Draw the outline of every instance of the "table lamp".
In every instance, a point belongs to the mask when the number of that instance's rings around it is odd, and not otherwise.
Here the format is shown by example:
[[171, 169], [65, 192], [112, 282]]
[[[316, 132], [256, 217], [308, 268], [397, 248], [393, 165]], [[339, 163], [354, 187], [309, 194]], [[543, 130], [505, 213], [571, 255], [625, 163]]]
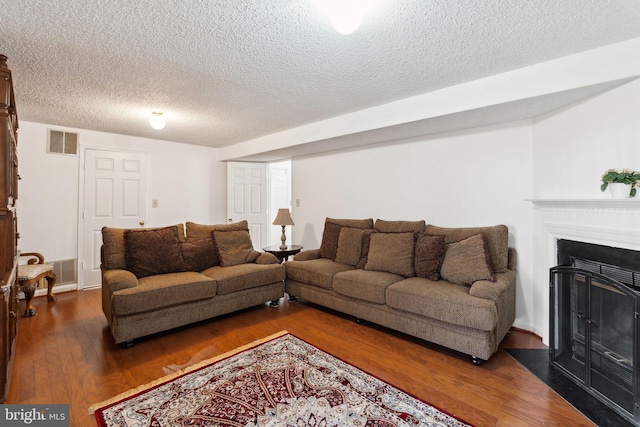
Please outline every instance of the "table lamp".
[[279, 209], [276, 217], [272, 225], [281, 225], [282, 229], [281, 242], [280, 249], [283, 250], [287, 249], [286, 241], [285, 228], [288, 225], [294, 225], [293, 221], [290, 214], [289, 209], [285, 208]]

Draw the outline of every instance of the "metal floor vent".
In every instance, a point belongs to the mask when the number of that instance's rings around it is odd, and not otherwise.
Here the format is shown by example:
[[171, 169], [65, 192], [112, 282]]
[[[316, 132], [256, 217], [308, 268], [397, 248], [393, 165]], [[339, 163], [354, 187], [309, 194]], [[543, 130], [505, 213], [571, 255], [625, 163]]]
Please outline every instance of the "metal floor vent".
[[[73, 284], [77, 283], [77, 259], [65, 259], [67, 260], [47, 261], [44, 263], [53, 265], [53, 270], [56, 275], [56, 286], [64, 284]], [[46, 279], [42, 279], [37, 285], [37, 289], [47, 289], [47, 283]], [[54, 291], [55, 293], [55, 286]]]
[[48, 134], [47, 153], [51, 153], [75, 155], [78, 155], [78, 133], [73, 133], [60, 131], [49, 129]]

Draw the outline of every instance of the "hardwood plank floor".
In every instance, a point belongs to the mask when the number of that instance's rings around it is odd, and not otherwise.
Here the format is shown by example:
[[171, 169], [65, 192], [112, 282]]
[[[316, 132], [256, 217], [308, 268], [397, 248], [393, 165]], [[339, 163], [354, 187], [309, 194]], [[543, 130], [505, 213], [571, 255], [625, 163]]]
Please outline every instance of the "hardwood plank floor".
[[[139, 340], [132, 348], [124, 349], [114, 344], [101, 309], [100, 290], [59, 293], [57, 302], [49, 303], [42, 296], [33, 301], [39, 313], [36, 317], [19, 319], [19, 329], [8, 403], [45, 404], [70, 403], [71, 426], [82, 427], [96, 425], [87, 407], [200, 361], [231, 350], [279, 331], [285, 330], [393, 385], [476, 426], [594, 426], [591, 422], [505, 352], [501, 350], [481, 366], [475, 366], [465, 357], [437, 348], [424, 342], [368, 323], [358, 324], [348, 317], [303, 303], [283, 303], [275, 309], [266, 305]], [[538, 338], [522, 331], [514, 331], [505, 338], [502, 347], [521, 348], [545, 348]]]

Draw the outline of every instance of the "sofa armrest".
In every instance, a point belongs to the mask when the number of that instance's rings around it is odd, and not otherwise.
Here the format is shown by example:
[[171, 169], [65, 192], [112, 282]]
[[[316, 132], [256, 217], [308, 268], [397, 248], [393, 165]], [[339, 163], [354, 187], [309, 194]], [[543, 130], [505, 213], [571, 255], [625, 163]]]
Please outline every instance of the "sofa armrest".
[[129, 288], [132, 288], [138, 285], [138, 279], [133, 273], [127, 270], [117, 269], [103, 271], [102, 278], [103, 281], [102, 286], [107, 288], [110, 294], [112, 294], [117, 291]]
[[320, 258], [319, 253], [319, 248], [317, 249], [313, 249], [301, 251], [301, 252], [295, 255], [293, 259], [296, 261], [304, 261], [308, 260], [319, 259]]
[[503, 273], [495, 273], [496, 281], [494, 282], [486, 280], [480, 280], [473, 283], [469, 291], [469, 295], [498, 302], [501, 296], [511, 288], [515, 286], [515, 278], [516, 272], [512, 270], [508, 270]]
[[257, 259], [255, 261], [256, 264], [278, 264], [279, 262], [276, 256], [270, 253], [265, 252], [261, 252]]

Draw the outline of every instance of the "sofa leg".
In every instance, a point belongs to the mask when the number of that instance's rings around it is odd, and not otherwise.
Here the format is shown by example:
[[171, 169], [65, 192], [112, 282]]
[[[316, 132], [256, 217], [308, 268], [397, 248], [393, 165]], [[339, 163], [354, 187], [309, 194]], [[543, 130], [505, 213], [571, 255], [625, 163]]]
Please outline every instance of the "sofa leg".
[[298, 298], [294, 295], [289, 294], [288, 299], [289, 302], [293, 302], [298, 301]]
[[119, 345], [123, 348], [129, 348], [133, 347], [134, 343], [134, 340], [130, 340], [123, 342]]
[[275, 299], [270, 302], [270, 306], [272, 307], [276, 307], [279, 306], [279, 299]]
[[472, 363], [477, 366], [481, 365], [484, 361], [484, 360], [479, 358], [476, 356], [472, 356]]

